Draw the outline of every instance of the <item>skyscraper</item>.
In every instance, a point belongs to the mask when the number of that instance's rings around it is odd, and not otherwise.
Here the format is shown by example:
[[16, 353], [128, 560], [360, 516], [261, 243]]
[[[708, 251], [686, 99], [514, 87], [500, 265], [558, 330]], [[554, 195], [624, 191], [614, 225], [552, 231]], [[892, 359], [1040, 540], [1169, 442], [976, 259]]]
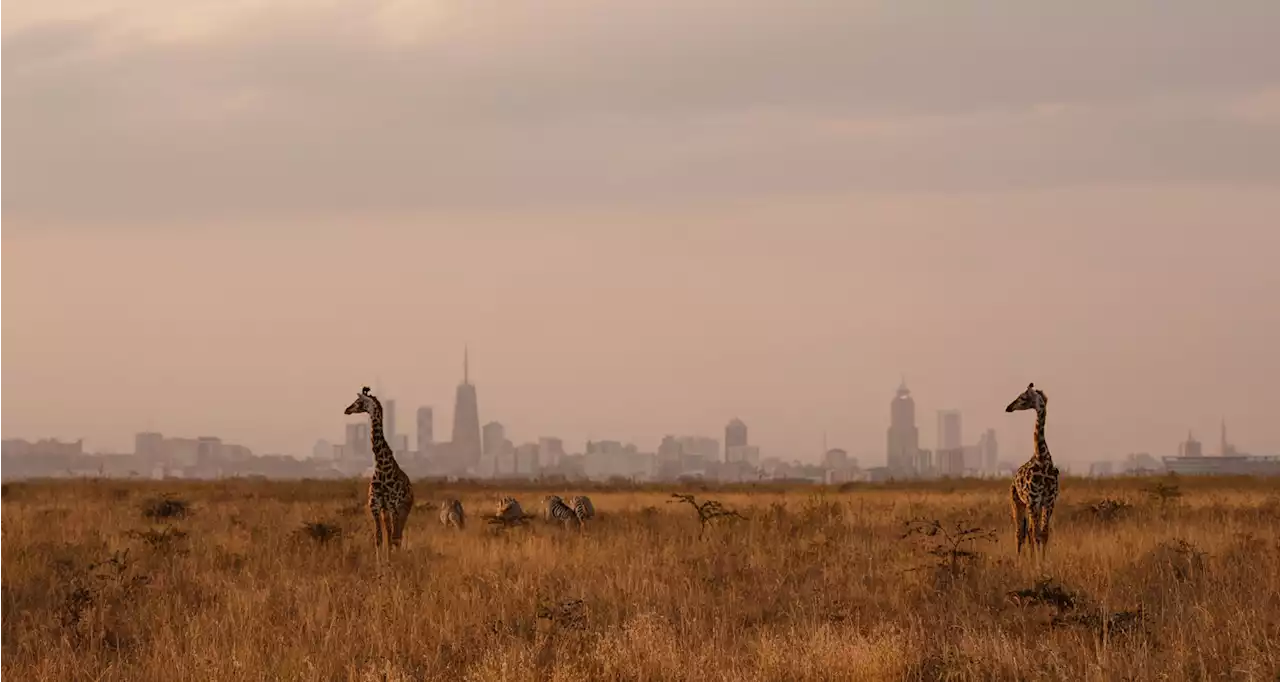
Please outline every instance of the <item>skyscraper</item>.
[[1229, 442], [1227, 435], [1227, 429], [1224, 416], [1222, 420], [1220, 430], [1220, 456], [1227, 457], [1237, 456], [1239, 454], [1234, 445]]
[[739, 418], [734, 418], [726, 425], [725, 432], [725, 461], [731, 461], [735, 458], [730, 455], [737, 452], [734, 448], [739, 447], [744, 447], [748, 445], [748, 433], [747, 426]]
[[995, 430], [989, 428], [984, 433], [979, 442], [979, 448], [981, 452], [982, 463], [981, 467], [984, 473], [989, 475], [997, 473], [998, 461], [998, 447]]
[[346, 424], [346, 434], [345, 443], [348, 453], [354, 455], [365, 455], [369, 454], [371, 450], [370, 439], [370, 425], [365, 422], [358, 422]]
[[918, 429], [915, 423], [915, 402], [903, 379], [891, 403], [891, 423], [887, 433], [887, 444], [886, 463], [892, 475], [899, 476], [913, 475], [917, 473], [917, 464], [920, 454]]
[[957, 410], [938, 410], [938, 417], [937, 438], [936, 451], [959, 449], [963, 446], [961, 426], [961, 413]]
[[399, 442], [397, 437], [396, 422], [396, 402], [393, 398], [383, 401], [384, 421], [384, 436], [387, 442], [394, 450]]
[[460, 467], [469, 468], [478, 464], [482, 451], [481, 433], [478, 412], [476, 388], [469, 382], [469, 351], [464, 348], [464, 376], [456, 391], [451, 449], [455, 464]]
[[417, 426], [416, 438], [417, 452], [424, 456], [429, 451], [434, 441], [433, 426], [433, 409], [429, 406], [423, 406], [418, 408], [416, 415], [416, 428]]
[[562, 439], [555, 437], [540, 437], [538, 443], [539, 461], [541, 466], [546, 467], [554, 467], [558, 466], [565, 455]]
[[495, 456], [501, 453], [506, 439], [504, 426], [500, 423], [496, 421], [492, 421], [484, 425], [482, 432], [482, 454]]

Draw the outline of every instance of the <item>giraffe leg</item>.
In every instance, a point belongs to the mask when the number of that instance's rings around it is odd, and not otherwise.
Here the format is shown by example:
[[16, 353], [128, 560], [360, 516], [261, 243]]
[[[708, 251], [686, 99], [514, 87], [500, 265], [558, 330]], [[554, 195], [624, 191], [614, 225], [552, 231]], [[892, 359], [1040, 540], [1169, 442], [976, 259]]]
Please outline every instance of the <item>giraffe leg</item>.
[[1046, 554], [1049, 541], [1050, 533], [1050, 523], [1054, 510], [1053, 505], [1046, 505], [1042, 508], [1038, 538], [1038, 543], [1042, 558]]
[[395, 515], [393, 511], [389, 509], [383, 509], [383, 525], [387, 538], [387, 552], [389, 557], [391, 551], [394, 547], [396, 529], [395, 528]]
[[403, 530], [406, 524], [409, 513], [410, 507], [404, 506], [395, 512], [393, 516], [390, 520], [391, 526], [391, 535], [389, 543], [391, 548], [399, 548], [402, 543]]
[[1018, 494], [1016, 488], [1011, 488], [1011, 507], [1016, 530], [1017, 544], [1017, 551], [1020, 556], [1024, 543], [1028, 540], [1029, 532], [1028, 526], [1029, 516], [1027, 507]]
[[1030, 522], [1029, 542], [1033, 557], [1039, 557], [1042, 553], [1041, 541], [1042, 535], [1042, 526], [1041, 522], [1043, 518], [1042, 512], [1043, 506], [1029, 506], [1028, 511], [1028, 515]]
[[382, 511], [379, 508], [371, 506], [370, 509], [375, 527], [375, 549], [380, 550], [383, 543]]

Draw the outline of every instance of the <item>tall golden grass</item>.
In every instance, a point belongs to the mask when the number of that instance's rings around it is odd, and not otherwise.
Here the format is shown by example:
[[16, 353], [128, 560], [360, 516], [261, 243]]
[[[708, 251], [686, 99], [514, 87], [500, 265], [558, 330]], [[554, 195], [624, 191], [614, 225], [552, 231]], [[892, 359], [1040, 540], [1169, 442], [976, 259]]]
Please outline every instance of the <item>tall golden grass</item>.
[[[361, 482], [122, 482], [99, 480], [5, 484], [3, 496], [3, 673], [5, 680], [988, 680], [1275, 680], [1280, 672], [1280, 496], [1276, 482], [1244, 479], [1162, 480], [1135, 480], [1065, 480], [1047, 557], [1041, 562], [1015, 553], [1006, 482], [961, 481], [885, 486], [680, 488], [698, 501], [715, 500], [747, 518], [717, 518], [701, 527], [693, 506], [669, 497], [674, 488], [589, 489], [598, 514], [581, 533], [537, 522], [501, 530], [481, 520], [502, 492], [511, 492], [531, 511], [548, 489], [420, 483], [403, 550], [378, 563]], [[441, 528], [435, 504], [449, 496], [463, 500], [469, 519], [464, 531]], [[567, 495], [584, 490], [563, 485], [553, 491]], [[1132, 506], [1097, 506], [1105, 498]]]

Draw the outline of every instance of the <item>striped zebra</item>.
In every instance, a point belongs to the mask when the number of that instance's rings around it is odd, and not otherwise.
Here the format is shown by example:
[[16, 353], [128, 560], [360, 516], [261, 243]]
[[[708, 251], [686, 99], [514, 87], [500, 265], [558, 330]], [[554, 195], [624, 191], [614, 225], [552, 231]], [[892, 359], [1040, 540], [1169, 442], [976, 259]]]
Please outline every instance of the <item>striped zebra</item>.
[[553, 520], [562, 524], [566, 527], [573, 525], [581, 529], [582, 524], [582, 520], [574, 509], [565, 503], [561, 497], [557, 495], [550, 495], [544, 498], [544, 507], [548, 520]]
[[465, 526], [465, 515], [463, 507], [460, 501], [456, 499], [449, 499], [449, 500], [441, 502], [439, 515], [440, 523], [446, 527], [452, 527], [462, 530]]
[[540, 516], [544, 522], [551, 522], [554, 520], [550, 510], [551, 510], [552, 500], [553, 498], [560, 499], [556, 496], [552, 495], [547, 495], [542, 498], [541, 503]]
[[568, 505], [574, 509], [580, 519], [585, 520], [593, 518], [595, 515], [594, 507], [589, 497], [585, 495], [580, 495], [569, 498]]
[[522, 507], [514, 497], [508, 496], [504, 496], [498, 500], [496, 516], [501, 522], [509, 524], [518, 523], [523, 520], [524, 514]]

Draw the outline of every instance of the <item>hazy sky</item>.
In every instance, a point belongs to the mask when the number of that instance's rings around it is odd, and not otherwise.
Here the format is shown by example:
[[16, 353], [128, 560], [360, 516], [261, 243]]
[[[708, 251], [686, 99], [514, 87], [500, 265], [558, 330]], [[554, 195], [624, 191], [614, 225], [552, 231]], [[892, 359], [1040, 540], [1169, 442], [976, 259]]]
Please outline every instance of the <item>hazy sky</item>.
[[3, 429], [5, 437], [85, 437], [93, 448], [131, 450], [134, 430], [223, 437], [261, 451], [307, 452], [316, 437], [341, 438], [344, 408], [364, 383], [398, 399], [404, 431], [417, 404], [435, 405], [437, 434], [447, 438], [464, 342], [470, 344], [483, 421], [502, 420], [515, 441], [560, 434], [577, 450], [586, 437], [629, 439], [650, 450], [665, 432], [722, 435], [725, 421], [741, 416], [767, 455], [817, 457], [823, 433], [870, 465], [883, 462], [889, 401], [903, 373], [917, 398], [922, 444], [933, 448], [937, 408], [962, 409], [966, 442], [994, 426], [1006, 460], [1029, 455], [1031, 417], [1001, 410], [1031, 380], [1050, 394], [1050, 447], [1066, 463], [1137, 451], [1171, 455], [1190, 427], [1216, 452], [1218, 419], [1225, 417], [1238, 447], [1260, 454], [1280, 451], [1280, 98], [1280, 4], [1272, 0], [1060, 3], [992, 2], [611, 2], [16, 0], [3, 3]]

